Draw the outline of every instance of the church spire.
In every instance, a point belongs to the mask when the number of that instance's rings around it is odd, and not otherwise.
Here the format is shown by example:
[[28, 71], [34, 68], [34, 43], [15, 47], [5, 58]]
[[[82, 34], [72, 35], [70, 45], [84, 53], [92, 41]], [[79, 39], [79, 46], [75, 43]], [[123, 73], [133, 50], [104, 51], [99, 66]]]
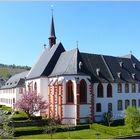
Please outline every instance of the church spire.
[[56, 41], [55, 30], [54, 24], [53, 13], [53, 8], [52, 11], [52, 18], [51, 23], [50, 36], [48, 39], [49, 39], [49, 43], [50, 49], [55, 43], [56, 45]]

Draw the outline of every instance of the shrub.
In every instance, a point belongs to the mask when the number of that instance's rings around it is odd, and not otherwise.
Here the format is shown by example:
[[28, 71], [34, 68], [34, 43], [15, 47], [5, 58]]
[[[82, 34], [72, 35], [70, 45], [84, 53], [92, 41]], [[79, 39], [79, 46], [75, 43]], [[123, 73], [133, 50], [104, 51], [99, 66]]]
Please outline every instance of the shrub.
[[7, 111], [6, 114], [6, 115], [10, 115], [11, 113], [11, 111]]
[[125, 125], [132, 129], [133, 132], [135, 132], [135, 131], [138, 127], [140, 124], [140, 109], [139, 111], [136, 107], [130, 106], [129, 105], [125, 111], [126, 116], [125, 119]]
[[42, 116], [31, 116], [30, 119], [33, 120], [42, 120]]
[[11, 118], [11, 120], [17, 121], [22, 120], [27, 120], [28, 118], [26, 114], [27, 113], [21, 112], [20, 111], [17, 115], [16, 112]]
[[8, 107], [4, 105], [3, 104], [1, 108], [6, 111], [12, 111], [12, 108], [10, 107]]
[[125, 120], [123, 119], [119, 119], [121, 120], [114, 120], [112, 124], [112, 126], [120, 126], [121, 124], [121, 126], [125, 124]]
[[15, 121], [26, 120], [29, 118], [27, 117], [12, 117], [11, 120]]
[[109, 112], [105, 112], [103, 115], [104, 119], [104, 123], [108, 125], [109, 126], [113, 123], [114, 119], [113, 121], [113, 115], [111, 111], [107, 111]]
[[19, 137], [17, 136], [27, 135], [40, 134], [44, 133], [43, 132], [43, 130], [24, 130], [22, 131], [16, 131], [14, 134], [14, 136]]
[[[15, 136], [17, 137], [23, 135], [27, 135], [40, 134], [44, 133], [44, 130], [46, 130], [46, 126], [37, 127], [31, 126], [33, 127], [30, 126], [26, 127], [28, 126], [24, 127], [19, 127], [21, 128], [17, 127], [16, 129]], [[62, 133], [60, 132], [72, 131], [86, 129], [90, 129], [90, 125], [88, 124], [84, 124], [86, 125], [82, 125], [72, 126], [73, 129], [66, 129], [67, 126], [65, 125], [59, 125], [54, 127], [56, 128], [52, 127], [52, 129], [55, 129], [55, 132], [59, 132]], [[30, 120], [29, 120], [30, 122], [32, 121]], [[15, 122], [18, 123], [20, 122]]]
[[75, 130], [76, 130], [89, 129], [90, 129], [90, 125], [89, 124], [85, 124], [83, 125], [79, 125], [75, 126]]
[[15, 111], [15, 114], [19, 114], [19, 111]]

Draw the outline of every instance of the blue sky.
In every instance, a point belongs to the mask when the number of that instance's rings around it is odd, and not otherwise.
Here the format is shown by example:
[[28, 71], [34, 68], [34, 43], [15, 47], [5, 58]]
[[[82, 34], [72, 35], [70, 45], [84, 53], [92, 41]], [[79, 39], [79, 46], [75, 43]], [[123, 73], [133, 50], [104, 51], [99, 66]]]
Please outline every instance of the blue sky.
[[61, 41], [65, 48], [69, 50], [77, 47], [76, 42], [78, 39], [78, 47], [81, 52], [85, 52], [101, 54], [107, 55], [120, 56], [130, 53], [130, 50], [140, 60], [140, 2], [93, 2], [95, 1], [87, 2], [86, 1], [80, 2], [50, 2], [46, 1], [42, 2], [27, 2], [0, 2], [0, 63], [8, 64], [25, 65], [32, 66], [36, 61], [39, 56], [43, 50], [43, 44], [48, 44], [48, 38], [50, 30], [51, 10], [51, 5], [55, 6], [54, 7], [54, 18], [56, 34], [57, 38], [57, 43]]

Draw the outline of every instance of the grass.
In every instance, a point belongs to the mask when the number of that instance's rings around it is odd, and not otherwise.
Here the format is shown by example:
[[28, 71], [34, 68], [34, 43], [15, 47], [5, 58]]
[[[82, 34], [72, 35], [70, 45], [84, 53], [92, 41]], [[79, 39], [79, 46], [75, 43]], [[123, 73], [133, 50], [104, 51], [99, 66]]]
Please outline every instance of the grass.
[[[86, 130], [75, 131], [67, 132], [63, 132], [54, 134], [53, 137], [55, 139], [69, 139], [67, 138], [76, 139], [92, 139], [97, 138], [96, 134], [98, 133], [98, 131], [90, 129]], [[37, 135], [24, 136], [16, 137], [19, 139], [49, 139], [51, 138], [50, 134], [41, 134]], [[108, 134], [104, 134], [101, 132], [99, 137], [98, 138], [109, 138], [112, 136]]]
[[6, 111], [12, 111], [12, 108], [10, 107], [4, 106], [6, 105], [1, 105], [1, 107], [0, 108], [1, 108]]
[[[103, 139], [117, 138], [121, 137], [134, 135], [139, 134], [140, 134], [140, 127], [137, 129], [135, 133], [133, 133], [131, 129], [130, 129], [125, 126], [120, 126], [110, 127], [94, 123], [96, 124], [91, 125], [91, 129], [79, 130], [75, 131], [59, 132], [55, 133], [53, 136], [54, 139], [69, 139], [67, 138], [76, 139], [98, 139], [96, 138]], [[34, 134], [30, 135], [26, 135], [17, 137], [15, 138], [22, 139], [49, 139], [51, 138], [50, 134]], [[43, 127], [27, 127], [23, 128], [19, 128], [16, 130], [20, 131], [21, 130], [25, 130], [29, 131], [30, 129], [35, 130], [42, 130], [45, 128]]]
[[16, 121], [27, 120], [28, 118], [27, 114], [25, 112], [19, 111], [19, 113], [18, 114], [14, 114], [11, 118], [11, 120], [12, 120]]
[[27, 127], [19, 127], [15, 128], [15, 131], [21, 131], [28, 130], [26, 131], [35, 130], [43, 130], [45, 128], [41, 126], [29, 126]]

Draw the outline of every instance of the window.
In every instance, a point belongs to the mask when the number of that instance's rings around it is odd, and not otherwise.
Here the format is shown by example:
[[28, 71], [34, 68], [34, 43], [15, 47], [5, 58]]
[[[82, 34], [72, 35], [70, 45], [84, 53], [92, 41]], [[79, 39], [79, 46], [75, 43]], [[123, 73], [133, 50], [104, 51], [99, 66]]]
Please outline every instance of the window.
[[15, 98], [13, 98], [13, 105], [15, 102]]
[[112, 103], [108, 103], [108, 112], [112, 112]]
[[29, 84], [28, 82], [28, 89], [29, 93], [32, 93], [33, 91], [33, 82], [32, 80]]
[[127, 109], [127, 108], [130, 104], [129, 100], [125, 100], [125, 109]]
[[96, 106], [96, 112], [101, 112], [101, 103], [97, 103]]
[[103, 85], [100, 83], [99, 82], [97, 89], [97, 97], [103, 97]]
[[22, 94], [23, 92], [23, 88], [21, 86], [19, 89], [19, 93]]
[[138, 107], [140, 107], [140, 98], [138, 101]]
[[140, 93], [140, 82], [138, 85], [138, 93]]
[[118, 100], [118, 111], [122, 111], [123, 110], [122, 105], [122, 100]]
[[66, 94], [67, 94], [66, 98], [66, 102], [69, 103], [73, 103], [74, 101], [73, 87], [73, 84], [71, 80], [67, 82], [66, 85]]
[[129, 93], [129, 84], [127, 82], [125, 85], [125, 93]]
[[118, 93], [122, 93], [122, 84], [120, 83], [118, 83]]
[[37, 94], [37, 83], [35, 81], [34, 86], [34, 93]]
[[132, 85], [132, 93], [136, 93], [136, 84], [134, 82]]
[[112, 86], [113, 85], [109, 84], [107, 86], [107, 97], [112, 97]]
[[81, 80], [80, 83], [80, 103], [86, 103], [87, 101], [87, 85], [85, 80]]
[[132, 106], [136, 107], [136, 100], [134, 98], [132, 101]]

